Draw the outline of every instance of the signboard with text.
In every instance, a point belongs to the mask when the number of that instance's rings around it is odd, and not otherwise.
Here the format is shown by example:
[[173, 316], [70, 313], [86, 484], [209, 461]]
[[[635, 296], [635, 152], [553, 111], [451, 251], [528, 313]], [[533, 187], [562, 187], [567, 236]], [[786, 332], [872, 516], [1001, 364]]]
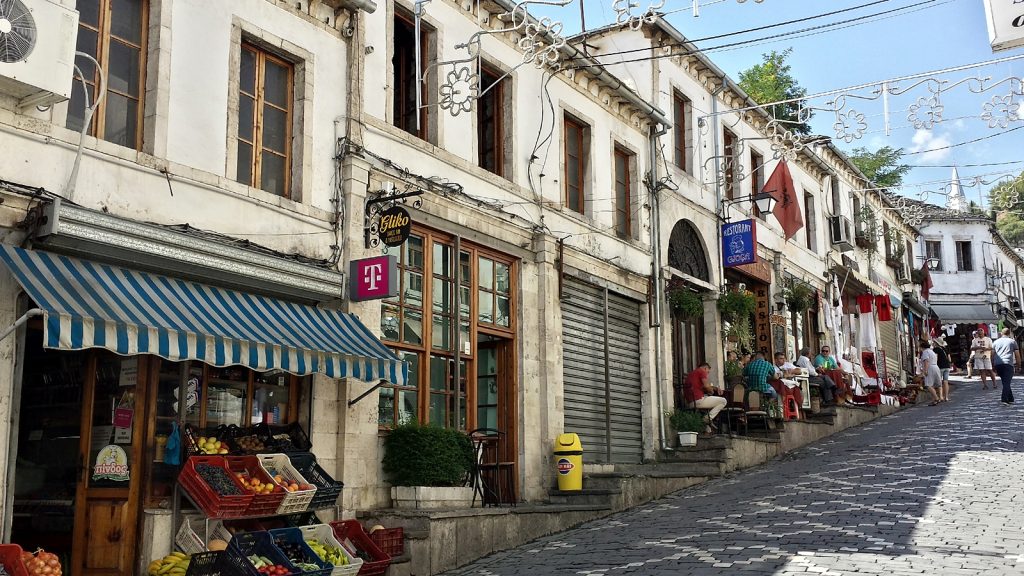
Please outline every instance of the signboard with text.
[[411, 220], [407, 211], [402, 206], [393, 206], [381, 212], [378, 227], [378, 233], [380, 241], [386, 246], [395, 247], [402, 245], [409, 237], [411, 230]]
[[990, 41], [993, 52], [1006, 50], [1024, 45], [1024, 0], [984, 0], [985, 9]]
[[773, 343], [772, 339], [771, 316], [771, 310], [769, 302], [769, 293], [768, 286], [764, 285], [759, 285], [754, 290], [756, 304], [755, 309], [755, 350], [759, 352], [763, 352], [767, 358], [771, 358]]
[[753, 219], [732, 223], [726, 223], [722, 225], [722, 243], [723, 263], [725, 267], [733, 267], [757, 262], [756, 246], [756, 224]]
[[351, 261], [349, 268], [349, 295], [351, 301], [361, 301], [394, 297], [398, 295], [398, 261], [397, 256], [379, 256]]

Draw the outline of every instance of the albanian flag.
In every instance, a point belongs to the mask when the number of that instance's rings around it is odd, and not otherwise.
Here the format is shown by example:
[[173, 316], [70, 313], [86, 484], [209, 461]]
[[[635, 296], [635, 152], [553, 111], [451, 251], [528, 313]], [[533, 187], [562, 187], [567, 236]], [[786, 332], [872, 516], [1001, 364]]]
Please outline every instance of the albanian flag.
[[781, 225], [787, 240], [793, 237], [804, 225], [802, 213], [798, 200], [797, 195], [791, 175], [785, 160], [780, 160], [772, 174], [762, 188], [762, 192], [770, 193], [776, 200], [776, 204], [773, 210], [774, 215]]

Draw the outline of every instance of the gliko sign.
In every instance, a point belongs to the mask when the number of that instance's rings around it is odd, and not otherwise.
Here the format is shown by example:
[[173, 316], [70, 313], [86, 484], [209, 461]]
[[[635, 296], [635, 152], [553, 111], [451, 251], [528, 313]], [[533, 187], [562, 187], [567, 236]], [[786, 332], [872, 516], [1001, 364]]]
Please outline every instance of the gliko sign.
[[1024, 0], [984, 0], [987, 21], [991, 45], [993, 52], [1024, 46]]

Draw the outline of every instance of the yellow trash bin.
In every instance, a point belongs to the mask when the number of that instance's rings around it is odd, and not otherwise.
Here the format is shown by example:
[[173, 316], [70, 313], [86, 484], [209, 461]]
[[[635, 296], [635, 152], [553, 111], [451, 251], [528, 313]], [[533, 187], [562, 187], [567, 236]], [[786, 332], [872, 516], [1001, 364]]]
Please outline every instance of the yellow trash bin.
[[562, 491], [577, 491], [582, 490], [583, 478], [583, 470], [582, 459], [583, 449], [578, 435], [574, 433], [566, 433], [558, 436], [555, 441], [554, 451], [556, 466], [558, 489]]

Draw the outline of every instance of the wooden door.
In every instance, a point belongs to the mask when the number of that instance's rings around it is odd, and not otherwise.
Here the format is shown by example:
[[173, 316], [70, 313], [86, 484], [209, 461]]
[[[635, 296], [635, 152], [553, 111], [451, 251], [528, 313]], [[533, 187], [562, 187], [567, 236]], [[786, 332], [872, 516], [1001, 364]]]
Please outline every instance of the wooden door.
[[109, 353], [96, 351], [89, 359], [83, 396], [83, 409], [78, 487], [76, 495], [73, 565], [71, 572], [74, 576], [130, 576], [134, 573], [138, 520], [139, 496], [143, 478], [142, 454], [145, 414], [144, 384], [148, 359], [144, 357], [125, 358]]
[[698, 365], [706, 360], [705, 354], [703, 318], [693, 319], [683, 318], [673, 312], [672, 337], [673, 369], [672, 376], [675, 407], [680, 408], [685, 408], [685, 386], [686, 378]]

